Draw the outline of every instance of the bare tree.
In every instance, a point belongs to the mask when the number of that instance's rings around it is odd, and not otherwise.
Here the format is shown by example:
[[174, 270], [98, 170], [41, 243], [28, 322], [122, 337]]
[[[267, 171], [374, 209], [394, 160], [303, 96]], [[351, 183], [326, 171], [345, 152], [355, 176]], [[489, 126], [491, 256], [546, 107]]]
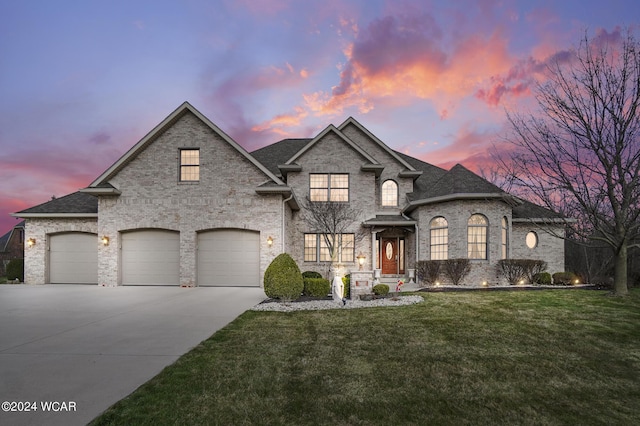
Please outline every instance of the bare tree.
[[353, 208], [350, 204], [345, 202], [323, 201], [313, 201], [307, 196], [303, 205], [305, 211], [304, 218], [311, 230], [316, 233], [321, 234], [328, 249], [332, 266], [337, 266], [341, 239], [343, 234], [354, 234], [354, 249], [357, 242], [363, 239], [365, 235], [358, 221], [362, 215], [360, 210]]
[[571, 55], [558, 55], [546, 67], [547, 79], [536, 86], [536, 98], [539, 110], [532, 114], [507, 113], [514, 134], [508, 139], [517, 148], [509, 157], [510, 172], [516, 184], [530, 191], [549, 207], [579, 217], [573, 231], [587, 238], [602, 241], [613, 250], [615, 261], [614, 294], [627, 295], [627, 255], [630, 248], [638, 245], [640, 181], [640, 45], [629, 29], [623, 36], [619, 32], [593, 38], [585, 37]]

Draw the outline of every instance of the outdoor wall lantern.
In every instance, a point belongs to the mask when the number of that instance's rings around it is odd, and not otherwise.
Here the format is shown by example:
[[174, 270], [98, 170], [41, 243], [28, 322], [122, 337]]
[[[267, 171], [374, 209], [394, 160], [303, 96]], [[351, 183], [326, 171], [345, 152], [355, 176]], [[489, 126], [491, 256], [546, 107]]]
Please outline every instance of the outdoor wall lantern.
[[270, 247], [272, 247], [273, 243], [273, 239], [270, 235], [267, 239], [267, 245]]
[[359, 265], [359, 270], [363, 270], [363, 267], [366, 257], [364, 254], [360, 253], [357, 257], [357, 258]]
[[34, 238], [29, 238], [27, 241], [27, 246], [29, 247], [33, 247], [36, 243], [36, 239]]
[[109, 244], [109, 237], [105, 236], [103, 236], [101, 240], [101, 241], [104, 246], [108, 246]]

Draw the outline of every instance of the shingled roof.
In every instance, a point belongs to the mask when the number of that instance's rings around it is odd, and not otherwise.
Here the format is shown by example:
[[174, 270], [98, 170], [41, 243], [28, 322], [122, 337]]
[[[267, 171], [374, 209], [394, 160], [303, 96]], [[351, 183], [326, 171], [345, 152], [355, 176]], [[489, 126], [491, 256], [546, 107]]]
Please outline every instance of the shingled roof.
[[269, 171], [278, 176], [282, 174], [277, 166], [283, 164], [292, 157], [313, 139], [307, 138], [300, 138], [298, 139], [285, 139], [251, 152], [252, 156], [266, 167]]
[[18, 217], [27, 217], [34, 214], [82, 214], [97, 215], [98, 211], [98, 199], [91, 195], [79, 191], [62, 197], [56, 198], [49, 201], [13, 214]]
[[443, 175], [439, 180], [427, 187], [423, 193], [414, 193], [414, 198], [419, 198], [421, 199], [438, 197], [455, 194], [501, 194], [506, 192], [459, 164], [457, 164]]
[[512, 213], [513, 220], [520, 219], [532, 220], [539, 219], [564, 219], [564, 216], [558, 213], [539, 205], [530, 202], [525, 200], [521, 200], [523, 203], [520, 205], [513, 208]]

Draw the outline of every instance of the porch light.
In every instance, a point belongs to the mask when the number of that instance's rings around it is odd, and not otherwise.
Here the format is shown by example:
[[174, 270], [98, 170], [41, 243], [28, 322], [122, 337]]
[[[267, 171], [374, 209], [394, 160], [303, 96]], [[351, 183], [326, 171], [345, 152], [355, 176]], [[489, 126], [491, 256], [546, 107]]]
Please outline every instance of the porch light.
[[27, 241], [27, 246], [30, 247], [34, 246], [36, 243], [36, 239], [34, 238], [29, 238]]
[[270, 236], [269, 236], [266, 241], [268, 246], [271, 247], [272, 247], [273, 243], [273, 238]]
[[101, 241], [104, 246], [108, 246], [109, 244], [109, 237], [105, 236], [103, 236], [101, 240]]
[[363, 267], [366, 257], [364, 254], [360, 253], [357, 257], [357, 258], [359, 265], [359, 270], [363, 270]]

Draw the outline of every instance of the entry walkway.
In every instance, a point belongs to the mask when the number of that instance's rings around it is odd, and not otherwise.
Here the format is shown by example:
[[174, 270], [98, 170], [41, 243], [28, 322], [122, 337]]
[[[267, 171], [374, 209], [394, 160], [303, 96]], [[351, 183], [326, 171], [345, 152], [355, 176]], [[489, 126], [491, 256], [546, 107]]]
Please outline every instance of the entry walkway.
[[[21, 403], [35, 403], [36, 412], [12, 412], [0, 411], [0, 425], [84, 425], [111, 405], [129, 394], [198, 344], [226, 325], [242, 313], [265, 298], [261, 288], [236, 288], [120, 287], [112, 288], [78, 285], [0, 285], [0, 402]], [[55, 412], [54, 408], [70, 410]]]

